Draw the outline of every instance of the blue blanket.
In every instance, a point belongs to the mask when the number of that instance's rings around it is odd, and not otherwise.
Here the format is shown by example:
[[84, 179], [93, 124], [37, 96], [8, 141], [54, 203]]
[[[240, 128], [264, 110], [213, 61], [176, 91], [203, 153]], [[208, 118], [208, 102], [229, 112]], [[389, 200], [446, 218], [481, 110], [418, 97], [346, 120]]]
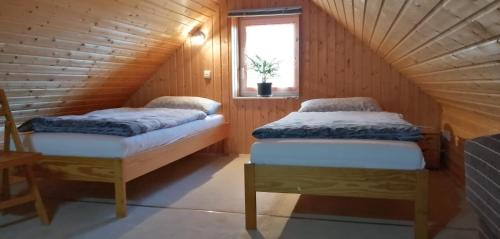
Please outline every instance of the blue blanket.
[[128, 137], [160, 129], [173, 127], [193, 121], [203, 119], [207, 116], [204, 112], [197, 110], [174, 109], [162, 108], [116, 108], [96, 111], [82, 115], [74, 115], [54, 117], [38, 117], [28, 121], [19, 127], [20, 132], [34, 131], [35, 132], [57, 132], [74, 133], [97, 134], [123, 136]]
[[386, 112], [294, 112], [281, 119], [258, 128], [253, 132], [253, 136], [258, 139], [273, 138], [320, 138], [343, 139], [367, 139], [386, 140], [417, 141], [422, 137], [419, 128], [403, 120], [399, 114]]

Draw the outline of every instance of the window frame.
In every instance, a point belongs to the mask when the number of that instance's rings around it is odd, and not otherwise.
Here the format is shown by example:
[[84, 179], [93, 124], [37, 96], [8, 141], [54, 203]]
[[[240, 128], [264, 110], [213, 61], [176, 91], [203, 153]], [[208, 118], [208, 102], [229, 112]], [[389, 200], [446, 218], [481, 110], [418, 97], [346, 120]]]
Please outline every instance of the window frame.
[[[253, 87], [247, 87], [247, 81], [246, 76], [247, 70], [246, 58], [244, 54], [245, 41], [246, 39], [244, 30], [246, 26], [259, 25], [268, 25], [290, 23], [294, 24], [295, 29], [294, 64], [294, 87], [280, 88], [273, 86], [273, 94], [271, 97], [299, 97], [300, 69], [300, 14], [294, 14], [290, 15], [283, 15], [263, 16], [232, 18], [232, 27], [233, 69], [237, 69], [233, 73], [233, 96], [238, 97], [257, 97], [257, 86]], [[262, 97], [266, 99], [270, 97]]]

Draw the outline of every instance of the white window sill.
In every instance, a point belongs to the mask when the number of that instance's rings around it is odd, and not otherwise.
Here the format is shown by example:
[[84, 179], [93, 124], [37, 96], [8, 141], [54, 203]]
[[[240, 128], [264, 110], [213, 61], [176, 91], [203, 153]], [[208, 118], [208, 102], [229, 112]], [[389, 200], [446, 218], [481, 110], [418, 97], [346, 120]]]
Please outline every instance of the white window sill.
[[267, 97], [255, 96], [233, 96], [233, 99], [238, 100], [298, 100], [299, 98], [299, 96], [271, 96]]

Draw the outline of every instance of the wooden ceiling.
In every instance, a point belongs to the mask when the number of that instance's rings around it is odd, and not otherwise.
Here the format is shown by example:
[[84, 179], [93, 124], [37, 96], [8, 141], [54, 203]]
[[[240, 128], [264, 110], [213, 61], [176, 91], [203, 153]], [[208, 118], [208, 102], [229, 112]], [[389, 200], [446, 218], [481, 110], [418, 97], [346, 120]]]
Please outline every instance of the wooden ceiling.
[[19, 121], [39, 115], [80, 113], [100, 108], [120, 106], [185, 40], [191, 30], [203, 23], [218, 10], [218, 4], [211, 0], [89, 0], [82, 1], [63, 0], [1, 0], [0, 15], [0, 88], [6, 89], [15, 117]]
[[312, 0], [317, 4], [332, 15], [349, 30], [368, 45], [403, 74], [412, 79], [429, 94], [439, 101], [445, 107], [451, 107], [479, 113], [496, 118], [500, 118], [500, 0]]

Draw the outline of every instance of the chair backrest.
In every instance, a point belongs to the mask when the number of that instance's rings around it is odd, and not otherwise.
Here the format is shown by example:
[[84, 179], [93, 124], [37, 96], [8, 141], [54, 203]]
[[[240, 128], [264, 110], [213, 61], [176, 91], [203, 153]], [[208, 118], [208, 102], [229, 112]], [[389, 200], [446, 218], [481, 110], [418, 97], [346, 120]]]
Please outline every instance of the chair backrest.
[[4, 142], [3, 151], [10, 151], [10, 144], [12, 138], [15, 145], [16, 151], [21, 151], [19, 152], [25, 151], [19, 135], [15, 121], [13, 118], [8, 101], [5, 93], [3, 89], [0, 89], [0, 107], [1, 105], [0, 113], [0, 117], [5, 117], [4, 130]]

